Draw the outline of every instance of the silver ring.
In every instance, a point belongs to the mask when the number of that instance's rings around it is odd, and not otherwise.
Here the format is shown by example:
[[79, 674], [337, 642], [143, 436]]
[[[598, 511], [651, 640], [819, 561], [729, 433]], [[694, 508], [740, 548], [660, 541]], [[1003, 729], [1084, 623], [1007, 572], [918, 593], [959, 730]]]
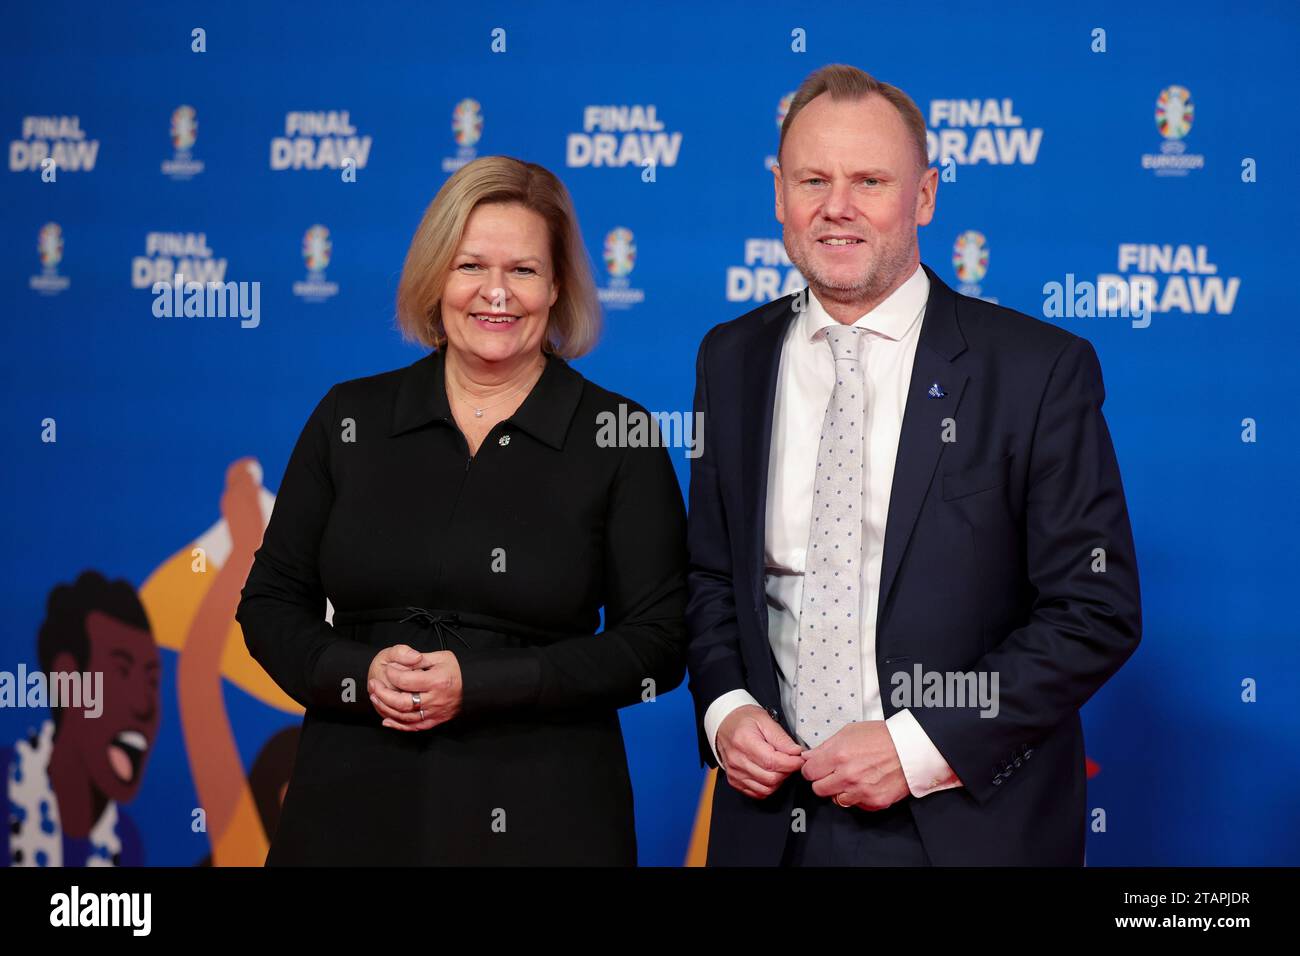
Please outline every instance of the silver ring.
[[421, 704], [420, 699], [420, 695], [417, 693], [411, 693], [411, 697], [413, 704], [415, 708], [419, 709]]
[[419, 712], [421, 720], [425, 719], [424, 711], [420, 708]]

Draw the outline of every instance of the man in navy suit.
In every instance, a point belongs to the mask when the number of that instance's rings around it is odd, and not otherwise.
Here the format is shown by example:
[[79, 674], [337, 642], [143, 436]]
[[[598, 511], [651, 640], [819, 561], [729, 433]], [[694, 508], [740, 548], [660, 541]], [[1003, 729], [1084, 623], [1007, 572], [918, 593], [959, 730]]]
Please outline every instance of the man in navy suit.
[[938, 176], [928, 165], [924, 119], [908, 95], [852, 67], [836, 65], [817, 70], [799, 87], [782, 126], [774, 193], [787, 251], [809, 286], [711, 330], [699, 348], [695, 405], [709, 437], [692, 465], [690, 488], [689, 667], [702, 762], [721, 769], [713, 800], [708, 860], [711, 865], [1081, 865], [1084, 857], [1087, 777], [1079, 709], [1136, 649], [1142, 628], [1136, 559], [1118, 466], [1101, 408], [1105, 393], [1097, 356], [1088, 341], [1023, 314], [955, 293], [918, 260], [917, 228], [932, 221]]

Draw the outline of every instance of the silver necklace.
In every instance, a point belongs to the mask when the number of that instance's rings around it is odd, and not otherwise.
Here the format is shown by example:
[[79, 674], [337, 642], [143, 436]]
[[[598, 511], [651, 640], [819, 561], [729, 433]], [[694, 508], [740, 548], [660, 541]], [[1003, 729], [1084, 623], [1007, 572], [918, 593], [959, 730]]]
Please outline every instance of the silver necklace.
[[[485, 411], [504, 403], [517, 395], [526, 388], [532, 387], [540, 378], [540, 374], [537, 379], [523, 385], [502, 399], [484, 406], [478, 406], [466, 399], [460, 399], [463, 403], [473, 409], [476, 418], [482, 418]], [[544, 368], [544, 359], [542, 365], [538, 368]]]

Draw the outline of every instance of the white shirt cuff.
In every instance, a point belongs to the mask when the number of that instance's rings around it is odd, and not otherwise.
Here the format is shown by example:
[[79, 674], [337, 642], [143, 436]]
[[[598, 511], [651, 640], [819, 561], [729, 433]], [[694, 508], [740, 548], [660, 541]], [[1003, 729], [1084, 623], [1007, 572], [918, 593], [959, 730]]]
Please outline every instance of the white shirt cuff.
[[961, 786], [961, 782], [910, 711], [904, 708], [885, 721], [910, 790], [914, 797], [920, 798], [932, 793]]
[[721, 761], [718, 757], [715, 742], [717, 732], [721, 724], [730, 713], [738, 707], [748, 705], [761, 706], [745, 689], [738, 689], [723, 694], [712, 702], [707, 709], [703, 719], [704, 732], [717, 763], [721, 766]]

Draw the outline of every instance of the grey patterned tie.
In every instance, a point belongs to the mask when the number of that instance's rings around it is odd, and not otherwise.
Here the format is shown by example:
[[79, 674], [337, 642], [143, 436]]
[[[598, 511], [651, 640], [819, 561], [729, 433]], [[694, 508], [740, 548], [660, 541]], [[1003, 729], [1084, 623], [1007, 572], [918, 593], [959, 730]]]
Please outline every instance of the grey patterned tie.
[[862, 690], [860, 628], [862, 540], [864, 507], [863, 428], [865, 397], [860, 350], [865, 346], [866, 330], [836, 325], [827, 329], [827, 340], [834, 356], [835, 382], [824, 417], [817, 458], [809, 542], [806, 555], [799, 626], [795, 689], [796, 733], [806, 746], [815, 747], [850, 722], [862, 720]]

